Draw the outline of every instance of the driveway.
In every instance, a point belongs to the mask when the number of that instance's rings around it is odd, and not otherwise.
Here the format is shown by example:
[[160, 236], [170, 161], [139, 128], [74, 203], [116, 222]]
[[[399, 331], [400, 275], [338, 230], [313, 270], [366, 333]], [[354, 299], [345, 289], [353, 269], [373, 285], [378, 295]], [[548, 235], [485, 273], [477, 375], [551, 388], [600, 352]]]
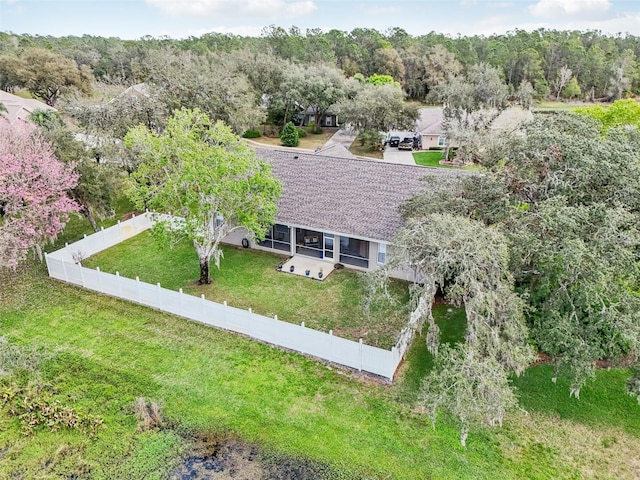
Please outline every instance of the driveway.
[[408, 165], [416, 165], [411, 151], [404, 150], [400, 150], [396, 147], [389, 147], [388, 145], [383, 153], [383, 159], [385, 162], [401, 164]]
[[328, 147], [335, 144], [341, 144], [347, 149], [351, 146], [357, 135], [355, 132], [342, 128], [341, 128], [327, 141], [323, 147], [324, 148]]

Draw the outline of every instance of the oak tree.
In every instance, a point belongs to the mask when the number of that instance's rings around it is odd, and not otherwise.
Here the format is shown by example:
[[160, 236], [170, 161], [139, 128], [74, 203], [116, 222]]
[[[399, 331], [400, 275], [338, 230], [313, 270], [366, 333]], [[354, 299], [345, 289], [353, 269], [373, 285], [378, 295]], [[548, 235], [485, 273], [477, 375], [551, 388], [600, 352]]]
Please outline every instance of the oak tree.
[[169, 119], [165, 130], [161, 133], [153, 132], [142, 126], [135, 127], [125, 136], [125, 143], [141, 160], [139, 167], [132, 175], [133, 182], [128, 194], [138, 209], [148, 208], [158, 213], [174, 214], [173, 218], [158, 216], [154, 231], [174, 239], [186, 237], [192, 241], [199, 257], [201, 285], [211, 283], [210, 262], [212, 257], [218, 269], [223, 254], [219, 244], [230, 232], [244, 228], [252, 235], [262, 238], [269, 226], [275, 222], [278, 201], [282, 184], [271, 174], [271, 166], [256, 157], [255, 152], [220, 121], [212, 123], [207, 115], [198, 110], [181, 109]]

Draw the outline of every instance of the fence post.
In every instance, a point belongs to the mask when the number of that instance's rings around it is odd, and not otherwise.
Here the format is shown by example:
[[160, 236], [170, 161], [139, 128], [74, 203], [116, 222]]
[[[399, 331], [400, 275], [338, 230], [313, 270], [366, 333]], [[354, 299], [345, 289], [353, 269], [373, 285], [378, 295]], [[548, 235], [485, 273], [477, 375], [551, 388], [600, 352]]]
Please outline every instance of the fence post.
[[227, 308], [227, 302], [225, 299], [223, 302], [223, 321], [224, 328], [228, 329], [226, 330], [231, 330], [229, 327], [228, 317]]
[[362, 367], [363, 345], [363, 341], [361, 337], [359, 340], [359, 366], [358, 370], [361, 371], [362, 371]]
[[119, 220], [117, 221], [118, 231], [118, 240], [121, 241], [122, 241], [122, 228], [121, 221]]
[[247, 332], [248, 330], [250, 336], [253, 337], [254, 337], [253, 328], [252, 313], [252, 309], [250, 308], [248, 308], [247, 323]]
[[104, 226], [101, 226], [101, 232], [100, 230], [102, 240], [103, 250], [107, 249], [107, 245], [106, 243]]
[[120, 280], [120, 275], [118, 271], [116, 271], [116, 276], [117, 290], [119, 298], [123, 299], [122, 290], [122, 286]]
[[158, 304], [157, 308], [162, 309], [162, 297], [161, 286], [159, 282], [158, 281], [157, 286], [158, 300]]
[[102, 277], [101, 272], [99, 267], [96, 267], [97, 274], [98, 280], [98, 285], [100, 293], [104, 293], [104, 290], [102, 284]]
[[140, 286], [140, 281], [139, 276], [136, 276], [136, 286], [138, 303], [142, 304], [142, 300]]
[[61, 263], [62, 263], [63, 269], [64, 278], [65, 282], [69, 282], [67, 270], [66, 264], [68, 263], [63, 259]]
[[201, 319], [202, 322], [206, 322], [206, 312], [205, 307], [206, 309], [205, 299], [205, 295], [203, 294], [201, 294]]
[[83, 268], [81, 262], [78, 262], [77, 265], [79, 269], [81, 282], [81, 286], [84, 288], [86, 288], [85, 286], [85, 282], [83, 273], [84, 267]]
[[391, 350], [392, 354], [392, 366], [389, 377], [388, 377], [390, 381], [392, 381], [395, 373], [399, 365], [401, 360], [404, 356], [404, 354], [399, 354], [399, 351], [396, 346], [393, 346]]
[[181, 288], [179, 288], [179, 302], [180, 312], [182, 316], [184, 310], [183, 305], [183, 289]]
[[[302, 341], [300, 345], [300, 349], [299, 351], [304, 354], [304, 341]], [[305, 323], [303, 320], [301, 323], [302, 332], [304, 332], [305, 327]], [[300, 338], [304, 338], [304, 334], [300, 336]]]
[[329, 347], [328, 360], [333, 361], [335, 357], [334, 352], [334, 351], [333, 330], [331, 328], [329, 331], [329, 337], [330, 335], [329, 342]]

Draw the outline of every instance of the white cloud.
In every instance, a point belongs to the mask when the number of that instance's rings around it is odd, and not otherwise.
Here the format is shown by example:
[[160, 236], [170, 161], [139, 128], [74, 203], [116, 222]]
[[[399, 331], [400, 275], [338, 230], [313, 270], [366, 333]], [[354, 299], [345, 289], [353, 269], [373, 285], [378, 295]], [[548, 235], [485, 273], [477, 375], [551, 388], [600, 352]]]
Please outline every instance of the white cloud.
[[169, 15], [182, 16], [210, 16], [223, 14], [228, 15], [232, 18], [245, 17], [265, 17], [274, 18], [307, 16], [318, 8], [312, 0], [287, 1], [283, 0], [145, 0], [148, 5], [158, 8]]
[[465, 7], [469, 7], [473, 6], [477, 4], [477, 0], [460, 0], [460, 6], [464, 8]]
[[574, 17], [578, 18], [591, 17], [602, 14], [609, 10], [612, 5], [610, 0], [540, 0], [536, 3], [528, 7], [531, 14], [537, 17], [553, 18], [564, 17]]

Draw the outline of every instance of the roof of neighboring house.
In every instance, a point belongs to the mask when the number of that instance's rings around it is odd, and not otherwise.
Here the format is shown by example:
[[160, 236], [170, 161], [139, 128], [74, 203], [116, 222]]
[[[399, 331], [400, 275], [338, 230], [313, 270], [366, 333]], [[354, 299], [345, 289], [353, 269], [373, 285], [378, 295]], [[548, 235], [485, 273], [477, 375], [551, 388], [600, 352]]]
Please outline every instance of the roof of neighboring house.
[[[442, 124], [443, 118], [443, 112], [442, 108], [422, 108], [420, 112], [417, 131], [423, 135], [438, 135], [446, 133]], [[524, 121], [531, 119], [533, 115], [531, 111], [523, 109], [519, 107], [510, 107], [500, 112], [500, 115], [491, 123], [491, 128], [500, 129], [510, 128], [518, 125]]]
[[400, 205], [408, 199], [428, 188], [428, 184], [420, 180], [427, 175], [447, 177], [470, 174], [468, 172], [451, 169], [441, 169], [344, 158], [270, 149], [256, 149], [257, 156], [272, 164], [274, 174], [283, 182], [283, 192], [278, 204], [278, 222], [290, 225], [296, 225], [373, 240], [391, 241], [403, 223], [399, 210]]
[[520, 124], [525, 121], [533, 119], [533, 115], [532, 111], [518, 107], [512, 107], [502, 111], [498, 117], [491, 123], [491, 128], [503, 130], [517, 127]]
[[436, 135], [443, 134], [444, 130], [442, 125], [443, 117], [443, 112], [442, 108], [422, 108], [420, 111], [420, 116], [417, 122], [417, 131], [423, 135]]
[[357, 158], [354, 154], [349, 151], [344, 145], [338, 143], [325, 146], [315, 151], [314, 154], [318, 155], [329, 156], [339, 158], [344, 158], [353, 159]]
[[44, 103], [34, 99], [26, 99], [9, 93], [4, 91], [0, 90], [0, 103], [4, 104], [7, 110], [7, 112], [0, 113], [3, 116], [8, 119], [9, 123], [12, 124], [18, 120], [29, 122], [29, 117], [35, 110], [51, 110], [56, 111], [56, 109]]

